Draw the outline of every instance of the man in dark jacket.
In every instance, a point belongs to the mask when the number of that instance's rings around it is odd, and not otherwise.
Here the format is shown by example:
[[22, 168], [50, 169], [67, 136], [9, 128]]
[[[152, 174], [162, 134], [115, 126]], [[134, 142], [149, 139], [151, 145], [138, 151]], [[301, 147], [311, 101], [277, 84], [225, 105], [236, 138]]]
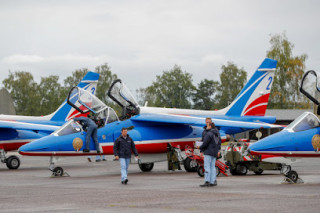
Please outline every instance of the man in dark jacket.
[[97, 152], [98, 153], [100, 153], [100, 149], [97, 137], [97, 126], [95, 122], [91, 119], [86, 117], [78, 117], [73, 119], [74, 121], [78, 121], [81, 124], [83, 129], [87, 132], [86, 139], [86, 146], [83, 152], [90, 152], [90, 137], [92, 137], [93, 141], [94, 141]]
[[204, 135], [203, 143], [200, 147], [200, 151], [204, 153], [204, 160], [205, 178], [205, 182], [201, 187], [211, 186], [215, 186], [217, 185], [216, 178], [216, 170], [215, 165], [216, 159], [219, 155], [220, 153], [221, 143], [221, 139], [220, 135], [219, 130], [215, 128], [215, 124], [213, 123], [207, 123], [207, 125], [206, 132]]
[[135, 155], [137, 160], [139, 158], [138, 153], [135, 147], [135, 144], [131, 137], [127, 134], [127, 128], [122, 128], [121, 133], [121, 135], [115, 140], [113, 150], [114, 148], [114, 152], [115, 158], [116, 160], [120, 159], [121, 173], [121, 183], [126, 185], [128, 181], [127, 177], [128, 171], [128, 167], [130, 162], [131, 154], [131, 149]]

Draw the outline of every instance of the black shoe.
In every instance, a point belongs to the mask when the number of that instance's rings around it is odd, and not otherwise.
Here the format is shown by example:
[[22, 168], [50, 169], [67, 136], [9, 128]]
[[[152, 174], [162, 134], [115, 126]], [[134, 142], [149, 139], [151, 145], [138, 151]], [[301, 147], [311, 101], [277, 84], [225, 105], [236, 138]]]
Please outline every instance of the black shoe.
[[90, 150], [88, 149], [84, 149], [83, 152], [90, 152]]
[[210, 183], [208, 182], [203, 183], [205, 184], [200, 185], [200, 187], [209, 187], [210, 185]]
[[217, 186], [217, 181], [215, 181], [214, 184], [209, 183], [211, 184], [210, 185], [211, 187], [216, 186]]
[[124, 182], [124, 184], [127, 184], [128, 183], [128, 179], [125, 179]]
[[101, 160], [102, 159], [97, 159], [96, 162], [100, 162]]
[[106, 159], [103, 159], [103, 161], [106, 161]]
[[124, 181], [121, 181], [121, 184], [124, 184]]

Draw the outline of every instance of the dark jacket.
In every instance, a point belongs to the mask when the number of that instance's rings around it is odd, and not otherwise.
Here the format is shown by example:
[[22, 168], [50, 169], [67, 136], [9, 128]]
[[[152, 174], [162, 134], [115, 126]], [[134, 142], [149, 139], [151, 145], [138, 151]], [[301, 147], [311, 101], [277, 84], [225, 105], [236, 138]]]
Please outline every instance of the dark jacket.
[[207, 130], [207, 126], [202, 127], [204, 128], [203, 132], [202, 133], [202, 140], [200, 141], [204, 141], [204, 138], [207, 133], [209, 130]]
[[126, 138], [125, 138], [121, 135], [115, 140], [113, 148], [114, 150], [114, 154], [115, 156], [119, 156], [121, 158], [131, 158], [131, 150], [132, 150], [136, 157], [137, 155], [138, 157], [138, 153], [135, 147], [135, 144], [131, 137], [128, 134]]
[[77, 117], [72, 120], [76, 121], [80, 121], [80, 125], [81, 124], [83, 129], [86, 130], [86, 128], [97, 128], [97, 126], [95, 122], [91, 119], [86, 117]]
[[207, 133], [204, 134], [203, 144], [200, 147], [200, 151], [204, 153], [204, 155], [210, 155], [214, 157], [217, 157], [217, 153], [220, 151], [221, 145], [221, 139], [220, 134], [218, 129], [214, 128], [215, 129], [205, 130], [203, 131]]

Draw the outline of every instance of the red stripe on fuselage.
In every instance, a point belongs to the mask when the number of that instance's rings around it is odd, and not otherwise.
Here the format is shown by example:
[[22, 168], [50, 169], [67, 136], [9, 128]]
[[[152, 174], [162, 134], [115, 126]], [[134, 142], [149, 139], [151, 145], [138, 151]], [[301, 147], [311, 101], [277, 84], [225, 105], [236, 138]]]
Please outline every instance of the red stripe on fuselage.
[[315, 154], [301, 153], [297, 153], [297, 152], [289, 154], [290, 153], [274, 153], [270, 154], [272, 153], [257, 152], [251, 151], [250, 154], [259, 156], [260, 155], [261, 155], [262, 159], [269, 158], [265, 156], [274, 157], [311, 157], [309, 158], [316, 157], [320, 157], [320, 153]]
[[6, 151], [13, 151], [18, 150], [21, 146], [30, 142], [31, 141], [28, 141], [24, 142], [16, 142], [8, 143], [0, 144], [0, 149], [4, 149]]

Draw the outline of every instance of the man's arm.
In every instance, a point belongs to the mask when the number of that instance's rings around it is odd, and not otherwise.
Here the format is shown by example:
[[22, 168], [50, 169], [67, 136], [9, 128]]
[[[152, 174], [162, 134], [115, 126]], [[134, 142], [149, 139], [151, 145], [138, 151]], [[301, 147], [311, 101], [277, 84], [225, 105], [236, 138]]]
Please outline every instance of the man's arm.
[[119, 141], [117, 138], [114, 143], [113, 149], [114, 151], [114, 155], [117, 160], [119, 157]]
[[200, 151], [203, 152], [203, 150], [207, 148], [209, 144], [209, 143], [211, 140], [211, 134], [209, 133], [207, 133], [204, 138], [203, 144], [200, 146]]

